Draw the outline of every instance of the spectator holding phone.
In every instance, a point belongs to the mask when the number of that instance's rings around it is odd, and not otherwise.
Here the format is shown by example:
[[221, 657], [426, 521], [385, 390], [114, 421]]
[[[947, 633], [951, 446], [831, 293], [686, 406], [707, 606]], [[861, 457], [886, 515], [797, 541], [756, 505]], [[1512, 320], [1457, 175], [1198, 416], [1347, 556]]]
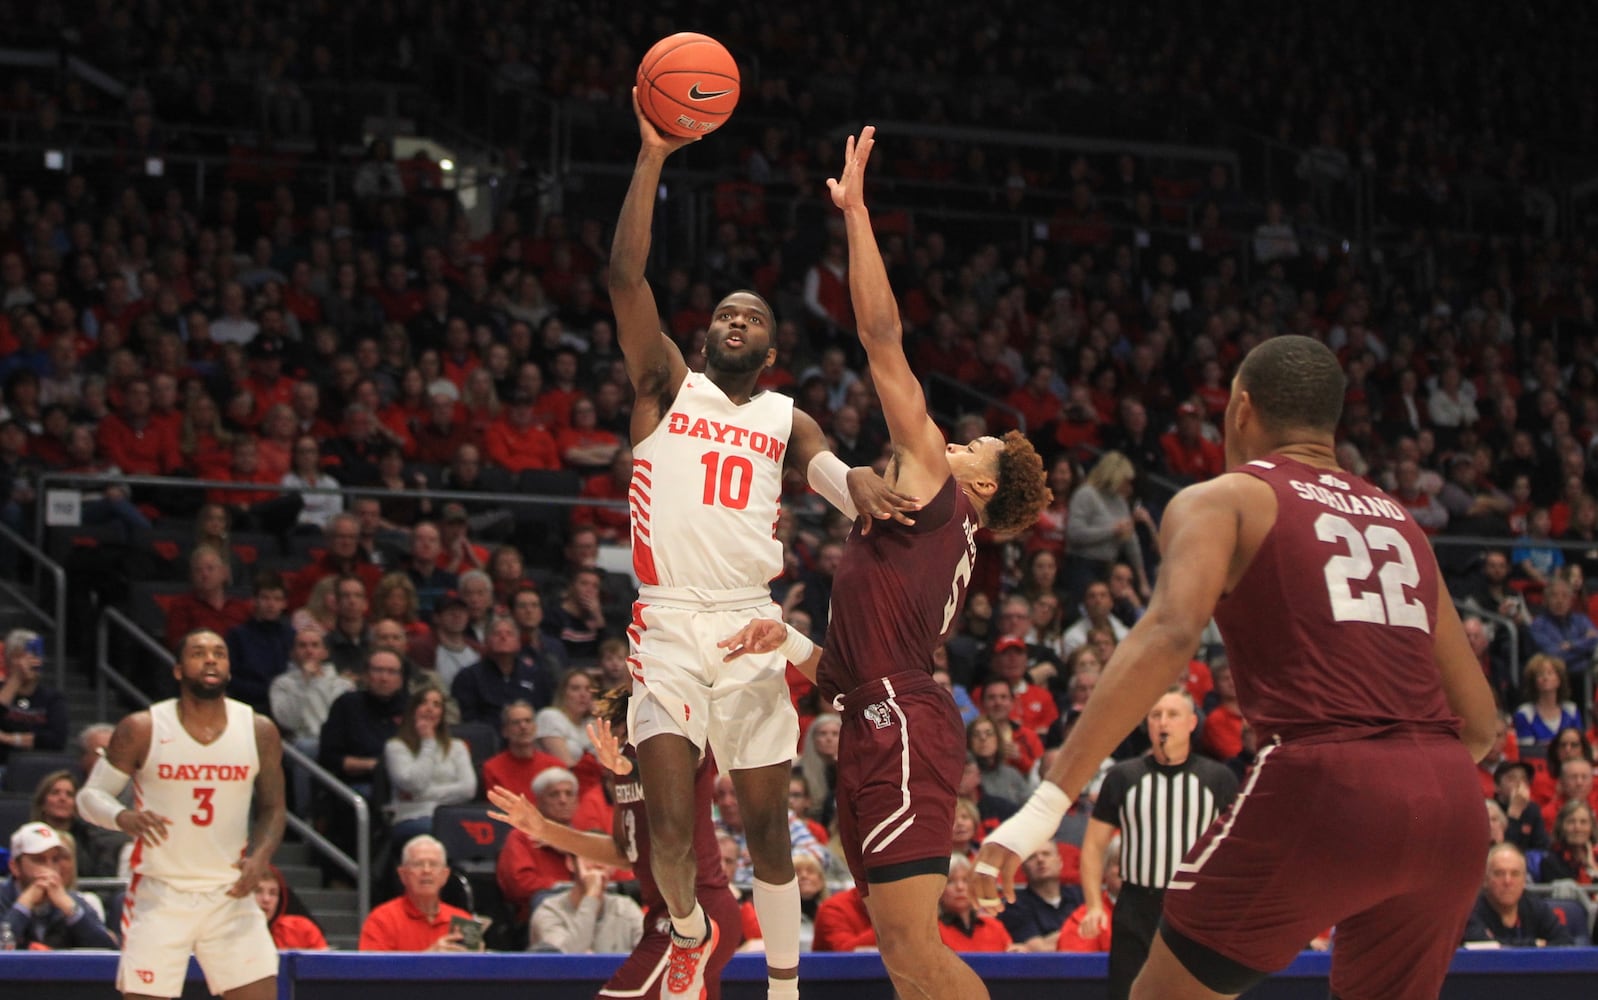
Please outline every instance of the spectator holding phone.
[[65, 748], [69, 733], [68, 704], [63, 694], [42, 682], [44, 640], [38, 633], [25, 629], [15, 629], [7, 634], [4, 644], [5, 678], [0, 684], [0, 775], [11, 752], [18, 750], [61, 750]]
[[441, 901], [440, 890], [451, 876], [443, 845], [429, 834], [411, 838], [404, 846], [398, 872], [404, 890], [402, 895], [373, 909], [362, 928], [359, 940], [359, 951], [459, 953], [484, 950], [481, 941], [472, 949], [465, 945], [462, 932], [453, 925], [456, 917], [472, 922], [471, 914]]

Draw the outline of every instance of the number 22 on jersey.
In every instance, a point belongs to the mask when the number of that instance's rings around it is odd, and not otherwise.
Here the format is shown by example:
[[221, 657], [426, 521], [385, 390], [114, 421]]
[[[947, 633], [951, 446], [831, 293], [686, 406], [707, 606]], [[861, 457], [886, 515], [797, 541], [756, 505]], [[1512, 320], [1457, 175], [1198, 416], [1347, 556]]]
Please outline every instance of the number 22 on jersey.
[[[1323, 570], [1334, 621], [1353, 621], [1413, 628], [1430, 633], [1427, 611], [1421, 601], [1407, 596], [1405, 588], [1414, 588], [1419, 584], [1420, 574], [1411, 546], [1398, 530], [1386, 524], [1370, 525], [1362, 531], [1345, 517], [1323, 512], [1314, 523], [1317, 539], [1331, 545], [1346, 544], [1347, 554], [1329, 556]], [[1394, 558], [1376, 571], [1371, 555], [1372, 550], [1393, 552]], [[1371, 589], [1355, 594], [1353, 583], [1370, 584], [1373, 573], [1380, 584], [1380, 592]]]

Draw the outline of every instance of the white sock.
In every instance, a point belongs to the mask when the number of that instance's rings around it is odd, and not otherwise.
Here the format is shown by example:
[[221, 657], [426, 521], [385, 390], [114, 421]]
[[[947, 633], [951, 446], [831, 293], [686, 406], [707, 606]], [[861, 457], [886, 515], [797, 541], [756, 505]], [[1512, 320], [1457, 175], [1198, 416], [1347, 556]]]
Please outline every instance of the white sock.
[[767, 1000], [798, 1000], [799, 996], [798, 979], [779, 979], [768, 976], [768, 989]]
[[686, 916], [682, 917], [672, 916], [671, 920], [676, 937], [684, 944], [696, 944], [708, 934], [708, 925], [706, 917], [700, 905], [696, 899], [693, 910]]
[[[783, 969], [795, 968], [799, 964], [801, 915], [799, 890], [796, 878], [781, 885], [774, 885], [757, 879], [753, 881], [753, 902], [763, 935], [768, 968]], [[787, 980], [772, 980], [772, 982], [791, 982]]]

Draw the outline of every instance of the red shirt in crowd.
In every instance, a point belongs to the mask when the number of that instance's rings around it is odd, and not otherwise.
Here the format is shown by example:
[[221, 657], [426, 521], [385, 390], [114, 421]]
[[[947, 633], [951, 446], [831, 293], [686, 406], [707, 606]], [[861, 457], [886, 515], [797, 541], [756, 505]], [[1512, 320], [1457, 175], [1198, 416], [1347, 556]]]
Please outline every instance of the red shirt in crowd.
[[572, 869], [568, 855], [549, 846], [537, 843], [519, 831], [512, 830], [496, 863], [496, 878], [504, 899], [516, 909], [518, 922], [527, 919], [530, 899], [536, 894], [572, 880]]
[[1080, 932], [1081, 923], [1087, 912], [1086, 904], [1077, 907], [1062, 926], [1057, 943], [1057, 952], [1106, 952], [1110, 951], [1112, 918], [1114, 907], [1113, 901], [1106, 892], [1103, 896], [1104, 916], [1099, 933], [1093, 938], [1084, 938]]
[[877, 940], [869, 913], [858, 888], [853, 887], [830, 896], [819, 904], [815, 916], [812, 950], [816, 952], [852, 952], [863, 948], [872, 949], [877, 948]]
[[490, 424], [485, 435], [485, 450], [489, 461], [512, 472], [531, 470], [555, 470], [561, 467], [555, 441], [548, 431], [534, 425], [519, 429], [503, 419]]
[[1022, 680], [1015, 691], [1010, 719], [1036, 734], [1046, 734], [1058, 717], [1059, 712], [1052, 695], [1046, 688], [1030, 684]]
[[940, 916], [938, 923], [941, 938], [950, 949], [957, 952], [1005, 952], [1012, 943], [1011, 935], [997, 919], [973, 916], [971, 927], [967, 929], [953, 918]]
[[531, 783], [538, 774], [551, 767], [564, 767], [564, 762], [550, 754], [535, 750], [531, 758], [520, 758], [505, 749], [483, 763], [481, 786], [485, 791], [498, 786], [523, 795], [531, 795]]
[[435, 942], [449, 934], [451, 919], [458, 916], [470, 919], [471, 915], [465, 911], [441, 902], [436, 917], [430, 921], [405, 895], [373, 908], [362, 928], [358, 946], [361, 951], [416, 952], [427, 951]]
[[[603, 542], [618, 542], [630, 537], [630, 514], [626, 508], [612, 508], [585, 504], [574, 508], [571, 517], [572, 526], [593, 528]], [[579, 495], [582, 499], [627, 501], [630, 483], [617, 484], [610, 473], [601, 473], [587, 479]]]
[[197, 629], [207, 629], [225, 637], [231, 628], [250, 619], [254, 614], [253, 602], [247, 599], [224, 596], [219, 606], [203, 601], [191, 592], [173, 596], [166, 604], [166, 640], [169, 648], [176, 651], [184, 636]]
[[1161, 436], [1160, 441], [1170, 472], [1196, 480], [1206, 480], [1222, 474], [1225, 467], [1224, 454], [1220, 446], [1202, 437], [1195, 444], [1184, 443], [1176, 432], [1169, 432]]
[[101, 455], [127, 475], [169, 475], [182, 465], [178, 436], [168, 424], [150, 422], [140, 429], [132, 428], [120, 414], [112, 413], [101, 420], [97, 433], [97, 443]]

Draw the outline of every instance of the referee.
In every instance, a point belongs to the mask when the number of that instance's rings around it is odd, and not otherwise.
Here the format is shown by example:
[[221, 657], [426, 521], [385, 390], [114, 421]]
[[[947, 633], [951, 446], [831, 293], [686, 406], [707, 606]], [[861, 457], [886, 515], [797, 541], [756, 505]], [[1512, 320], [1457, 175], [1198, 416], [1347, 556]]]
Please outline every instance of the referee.
[[1124, 1000], [1147, 957], [1160, 920], [1164, 890], [1186, 853], [1238, 795], [1237, 779], [1226, 766], [1204, 757], [1191, 755], [1192, 739], [1198, 720], [1191, 696], [1181, 687], [1174, 687], [1161, 697], [1146, 718], [1152, 749], [1147, 755], [1115, 765], [1104, 778], [1081, 848], [1081, 882], [1087, 910], [1080, 924], [1082, 937], [1091, 939], [1100, 933], [1105, 916], [1101, 886], [1105, 852], [1118, 827], [1121, 833], [1120, 859], [1123, 888], [1112, 909], [1108, 996], [1113, 1000]]

